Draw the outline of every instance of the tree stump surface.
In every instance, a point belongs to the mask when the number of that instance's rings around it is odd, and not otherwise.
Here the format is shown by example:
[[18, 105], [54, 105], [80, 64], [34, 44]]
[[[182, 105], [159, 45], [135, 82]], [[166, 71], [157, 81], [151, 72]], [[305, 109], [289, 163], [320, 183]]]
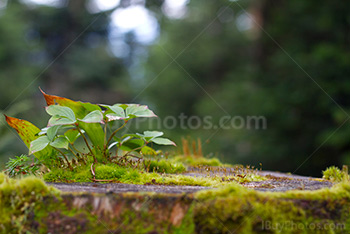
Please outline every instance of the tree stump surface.
[[[137, 192], [150, 192], [170, 194], [193, 193], [201, 190], [212, 189], [211, 187], [195, 186], [160, 185], [156, 184], [139, 185], [133, 184], [111, 183], [47, 183], [64, 192], [77, 192], [100, 193], [114, 193]], [[315, 190], [327, 187], [331, 187], [333, 183], [329, 181], [317, 178], [295, 175], [286, 173], [267, 171], [256, 171], [255, 173], [267, 177], [267, 180], [263, 181], [249, 182], [241, 183], [244, 187], [254, 189], [260, 191], [282, 192], [292, 190]], [[184, 174], [190, 176], [203, 177], [208, 176], [207, 173], [193, 171]], [[222, 172], [218, 171], [209, 173], [209, 176], [223, 176]], [[226, 171], [226, 176], [234, 172]]]

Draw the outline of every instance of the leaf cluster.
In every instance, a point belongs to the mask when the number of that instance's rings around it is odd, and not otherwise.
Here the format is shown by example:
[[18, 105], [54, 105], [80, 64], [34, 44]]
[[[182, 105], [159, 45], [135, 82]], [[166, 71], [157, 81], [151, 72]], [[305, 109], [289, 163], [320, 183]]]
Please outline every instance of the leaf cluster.
[[[49, 167], [67, 167], [72, 170], [75, 165], [81, 165], [89, 162], [94, 163], [103, 163], [121, 160], [131, 157], [141, 160], [143, 155], [157, 155], [157, 152], [147, 144], [154, 143], [160, 145], [175, 145], [175, 143], [168, 139], [162, 137], [164, 132], [154, 131], [145, 131], [141, 133], [118, 135], [116, 134], [125, 127], [130, 120], [136, 118], [146, 118], [157, 117], [146, 105], [132, 104], [116, 104], [112, 105], [87, 103], [47, 94], [42, 91], [47, 103], [46, 112], [51, 116], [46, 127], [40, 129], [31, 123], [27, 121], [5, 116], [8, 124], [16, 130], [29, 149], [29, 155], [33, 154], [38, 160]], [[89, 151], [79, 149], [76, 143], [80, 137]], [[116, 125], [120, 126], [116, 129], [111, 128]]]

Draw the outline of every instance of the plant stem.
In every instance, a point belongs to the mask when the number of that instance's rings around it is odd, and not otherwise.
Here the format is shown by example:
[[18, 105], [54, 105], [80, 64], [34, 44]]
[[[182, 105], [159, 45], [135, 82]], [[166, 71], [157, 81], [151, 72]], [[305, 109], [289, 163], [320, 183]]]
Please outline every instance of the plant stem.
[[69, 147], [68, 146], [69, 151], [79, 160], [79, 158], [75, 152]]
[[75, 144], [70, 143], [71, 146], [76, 152], [81, 154], [82, 156], [83, 153], [77, 149], [74, 145]]
[[95, 180], [95, 174], [94, 167], [94, 163], [92, 163], [90, 169], [93, 176], [93, 180]]
[[92, 151], [92, 150], [89, 145], [87, 139], [84, 134], [83, 134], [77, 124], [76, 127], [78, 131], [82, 136], [85, 142], [85, 143], [93, 157], [95, 163], [96, 162], [97, 162], [96, 158], [93, 152]]
[[143, 148], [146, 144], [145, 142], [143, 145], [134, 149], [130, 151], [129, 151], [122, 156], [122, 157], [126, 157], [128, 154], [132, 152]]
[[124, 121], [124, 124], [112, 133], [104, 147], [104, 151], [106, 151], [107, 147], [108, 146], [110, 142], [118, 131], [122, 129], [126, 125], [128, 121]]
[[104, 131], [104, 145], [106, 145], [107, 137], [107, 128], [108, 122], [105, 122]]
[[72, 170], [73, 170], [73, 169], [70, 163], [69, 162], [69, 161], [65, 154], [59, 149], [54, 147], [54, 149], [61, 153], [61, 154], [65, 159], [69, 168]]

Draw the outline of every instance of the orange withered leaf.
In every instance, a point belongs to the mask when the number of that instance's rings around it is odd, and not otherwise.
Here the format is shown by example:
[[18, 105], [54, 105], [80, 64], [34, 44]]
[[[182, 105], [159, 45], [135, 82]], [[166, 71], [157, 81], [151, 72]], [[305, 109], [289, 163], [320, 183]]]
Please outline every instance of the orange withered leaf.
[[28, 148], [30, 147], [30, 142], [36, 139], [37, 137], [37, 135], [40, 131], [41, 130], [28, 121], [4, 115], [6, 119], [6, 121], [12, 128], [16, 130], [19, 135]]
[[[31, 142], [35, 140], [39, 137], [38, 134], [41, 130], [33, 124], [28, 121], [4, 115], [7, 123], [14, 129], [15, 129], [18, 134], [22, 140], [28, 148], [29, 150]], [[52, 155], [52, 149], [48, 147], [48, 148], [43, 150], [39, 152], [34, 153], [34, 154], [39, 160], [49, 156]]]

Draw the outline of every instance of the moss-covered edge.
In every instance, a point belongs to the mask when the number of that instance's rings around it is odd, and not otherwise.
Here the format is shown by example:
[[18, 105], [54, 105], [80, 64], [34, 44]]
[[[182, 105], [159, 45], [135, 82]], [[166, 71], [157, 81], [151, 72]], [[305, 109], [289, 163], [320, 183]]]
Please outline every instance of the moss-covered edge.
[[192, 195], [181, 194], [173, 195], [142, 193], [112, 194], [62, 194], [54, 188], [46, 186], [40, 179], [30, 177], [19, 180], [12, 180], [0, 173], [0, 233], [7, 233], [130, 233], [187, 233], [302, 233], [350, 233], [350, 182], [343, 182], [332, 187], [315, 191], [293, 191], [281, 193], [273, 192], [259, 192], [234, 184], [219, 189], [202, 191]]
[[343, 182], [330, 188], [326, 188], [315, 191], [262, 192], [246, 189], [238, 185], [231, 185], [218, 190], [201, 191], [196, 194], [196, 198], [200, 201], [194, 208], [195, 233], [240, 233], [244, 234], [257, 233], [283, 233], [287, 234], [302, 233], [350, 233], [350, 186], [349, 182]]

